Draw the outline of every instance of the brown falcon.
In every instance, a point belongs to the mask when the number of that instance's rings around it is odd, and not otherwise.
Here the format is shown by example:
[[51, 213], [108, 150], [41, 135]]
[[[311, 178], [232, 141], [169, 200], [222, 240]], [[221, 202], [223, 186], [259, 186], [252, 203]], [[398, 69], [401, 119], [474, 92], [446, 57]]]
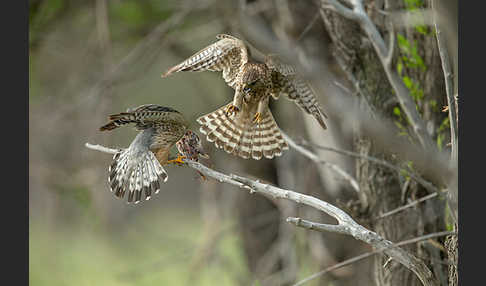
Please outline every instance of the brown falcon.
[[[186, 158], [197, 161], [198, 155], [206, 156], [199, 139], [195, 133], [188, 129], [188, 124], [181, 113], [172, 108], [153, 104], [146, 104], [119, 114], [110, 115], [108, 123], [100, 127], [99, 131], [111, 130], [127, 124], [134, 123], [136, 130], [140, 131], [128, 148], [121, 150], [113, 156], [113, 161], [109, 168], [109, 176], [110, 190], [119, 198], [123, 198], [128, 191], [128, 202], [140, 203], [143, 193], [145, 196], [145, 200], [149, 200], [153, 194], [157, 194], [160, 190], [160, 182], [167, 182], [168, 176], [163, 166], [172, 163], [183, 164], [182, 159]], [[169, 160], [170, 148], [178, 143], [179, 154], [176, 159]]]
[[268, 106], [270, 96], [277, 100], [282, 93], [294, 101], [307, 113], [315, 117], [323, 129], [327, 128], [323, 118], [328, 118], [320, 107], [312, 90], [306, 82], [299, 78], [294, 69], [289, 65], [283, 64], [274, 56], [267, 56], [264, 63], [255, 62], [250, 60], [249, 53], [243, 41], [230, 35], [221, 34], [217, 36], [218, 41], [201, 50], [181, 63], [169, 69], [162, 77], [166, 77], [174, 73], [184, 71], [222, 71], [222, 75], [226, 83], [235, 90], [234, 100], [215, 111], [196, 119], [202, 125], [200, 131], [206, 135], [208, 141], [213, 142], [218, 148], [222, 148], [227, 152], [245, 158], [261, 159], [263, 156], [270, 159], [281, 155], [283, 150], [288, 149], [288, 145], [283, 138]]

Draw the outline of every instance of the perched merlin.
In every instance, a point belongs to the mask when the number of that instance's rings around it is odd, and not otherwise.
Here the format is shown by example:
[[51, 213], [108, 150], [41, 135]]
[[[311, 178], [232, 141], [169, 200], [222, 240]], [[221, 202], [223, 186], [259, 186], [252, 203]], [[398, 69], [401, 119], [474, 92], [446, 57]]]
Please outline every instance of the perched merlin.
[[184, 71], [222, 71], [222, 75], [226, 83], [235, 90], [233, 101], [212, 112], [197, 119], [201, 126], [200, 131], [206, 135], [208, 141], [215, 143], [216, 147], [221, 148], [230, 153], [246, 159], [251, 158], [258, 160], [264, 157], [271, 159], [275, 156], [280, 156], [283, 150], [288, 149], [288, 145], [283, 138], [268, 106], [270, 96], [277, 100], [282, 93], [300, 106], [305, 112], [315, 117], [323, 129], [327, 128], [323, 119], [327, 117], [320, 107], [310, 86], [296, 74], [295, 70], [289, 65], [284, 64], [274, 56], [266, 56], [265, 63], [256, 62], [250, 59], [248, 50], [243, 41], [230, 35], [221, 34], [217, 36], [218, 41], [201, 50], [181, 63], [169, 69], [162, 77], [166, 77], [174, 73]]
[[[146, 104], [119, 114], [110, 115], [108, 123], [100, 127], [99, 131], [111, 130], [134, 122], [136, 130], [140, 131], [128, 148], [121, 150], [113, 156], [113, 161], [109, 168], [109, 178], [110, 190], [120, 199], [128, 192], [128, 203], [133, 202], [137, 203], [141, 201], [143, 195], [145, 195], [145, 200], [149, 200], [153, 194], [157, 194], [160, 190], [160, 182], [167, 182], [168, 176], [163, 166], [172, 163], [182, 164], [184, 158], [197, 161], [199, 155], [207, 157], [197, 134], [188, 129], [188, 124], [181, 113], [172, 108], [153, 104]], [[170, 148], [176, 144], [180, 153], [176, 159], [169, 160]]]

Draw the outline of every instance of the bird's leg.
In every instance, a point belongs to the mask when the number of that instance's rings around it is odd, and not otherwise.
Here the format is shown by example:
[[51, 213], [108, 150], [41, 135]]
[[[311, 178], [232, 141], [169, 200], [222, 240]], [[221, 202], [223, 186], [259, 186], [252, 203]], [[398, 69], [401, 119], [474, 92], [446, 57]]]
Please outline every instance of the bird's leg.
[[234, 113], [235, 114], [239, 111], [241, 110], [241, 106], [243, 98], [244, 93], [241, 93], [239, 89], [236, 89], [233, 101], [233, 103], [228, 105], [226, 109], [226, 115], [230, 116], [231, 115]]
[[171, 164], [176, 164], [181, 165], [186, 163], [182, 160], [187, 158], [185, 157], [187, 156], [181, 156], [180, 153], [176, 159], [168, 160], [167, 163], [169, 164], [173, 163]]
[[258, 102], [257, 112], [255, 114], [253, 118], [253, 123], [258, 124], [260, 123], [262, 119], [262, 115], [265, 111], [268, 105], [269, 100], [269, 96], [266, 96]]

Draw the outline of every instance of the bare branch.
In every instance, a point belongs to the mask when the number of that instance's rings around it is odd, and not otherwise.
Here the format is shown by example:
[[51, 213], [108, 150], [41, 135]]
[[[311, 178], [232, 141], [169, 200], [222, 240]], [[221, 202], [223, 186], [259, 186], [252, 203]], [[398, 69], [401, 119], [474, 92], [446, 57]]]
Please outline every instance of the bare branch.
[[313, 26], [319, 17], [320, 14], [319, 11], [318, 11], [313, 18], [300, 34], [296, 40], [298, 43], [305, 35]]
[[[194, 161], [185, 160], [189, 167], [197, 170], [207, 176], [213, 178], [222, 183], [227, 183], [245, 189], [250, 190], [250, 193], [257, 193], [277, 199], [285, 199], [293, 201], [297, 203], [309, 206], [319, 210], [331, 216], [337, 220], [338, 225], [324, 225], [327, 231], [332, 231], [349, 235], [357, 239], [369, 244], [378, 249], [387, 248], [394, 244], [376, 233], [367, 229], [356, 222], [345, 212], [331, 204], [311, 196], [288, 190], [283, 189], [244, 177], [233, 174], [228, 175], [214, 170]], [[394, 259], [416, 274], [421, 281], [423, 285], [439, 285], [432, 273], [422, 261], [401, 248], [390, 248], [383, 250], [386, 254]], [[93, 145], [86, 142], [85, 146], [91, 149], [112, 154], [118, 151], [116, 149], [108, 148], [98, 145]]]
[[105, 147], [100, 145], [96, 145], [88, 143], [85, 143], [85, 147], [86, 147], [89, 149], [98, 151], [111, 154], [115, 154], [121, 151], [123, 149], [116, 149]]
[[297, 226], [305, 228], [312, 230], [315, 230], [323, 232], [334, 232], [338, 233], [347, 234], [347, 232], [345, 227], [340, 225], [324, 224], [312, 222], [298, 218], [292, 217], [288, 217], [286, 220], [287, 222], [295, 224]]
[[447, 197], [448, 205], [451, 210], [453, 219], [457, 223], [458, 220], [457, 215], [458, 193], [457, 174], [458, 150], [458, 127], [457, 123], [458, 119], [457, 99], [455, 95], [454, 96], [453, 77], [452, 70], [449, 56], [446, 45], [445, 40], [442, 36], [441, 24], [438, 18], [439, 14], [436, 0], [431, 1], [433, 13], [434, 25], [436, 30], [437, 42], [443, 70], [444, 76], [447, 100], [448, 103], [451, 138], [451, 161], [450, 163], [456, 172], [449, 183], [449, 193]]
[[323, 150], [330, 151], [349, 156], [353, 157], [360, 158], [376, 163], [396, 171], [400, 173], [401, 172], [406, 172], [409, 176], [428, 190], [432, 192], [439, 192], [439, 189], [429, 182], [424, 179], [419, 175], [409, 170], [404, 169], [394, 165], [384, 160], [379, 159], [375, 157], [363, 155], [358, 153], [346, 150], [342, 150], [330, 147], [322, 146], [312, 143], [303, 140], [303, 145], [309, 145], [316, 148]]
[[340, 14], [349, 19], [357, 21], [359, 20], [359, 17], [350, 9], [346, 7], [340, 3], [336, 0], [329, 0], [327, 1], [321, 1], [321, 8], [326, 9], [328, 9], [336, 12]]
[[392, 210], [385, 213], [376, 218], [379, 219], [381, 219], [386, 217], [397, 213], [402, 211], [406, 209], [414, 206], [420, 203], [433, 198], [437, 196], [439, 194], [437, 193], [433, 193], [431, 194], [430, 194], [421, 198], [410, 203]]
[[283, 137], [293, 149], [310, 159], [316, 163], [321, 164], [326, 167], [333, 171], [342, 177], [347, 181], [348, 181], [353, 188], [356, 192], [360, 192], [359, 184], [357, 182], [353, 177], [337, 165], [328, 162], [323, 160], [316, 154], [296, 143], [286, 134], [282, 130], [281, 132]]
[[451, 152], [452, 150], [451, 158], [454, 162], [457, 161], [457, 144], [458, 136], [456, 116], [457, 113], [453, 91], [453, 81], [452, 83], [453, 76], [449, 56], [445, 42], [442, 36], [441, 28], [438, 22], [437, 15], [438, 12], [435, 7], [436, 6], [435, 1], [437, 0], [432, 0], [432, 9], [435, 10], [433, 14], [434, 24], [436, 31], [436, 35], [439, 52], [443, 70], [445, 83], [446, 93], [448, 105], [450, 125], [451, 139], [451, 145], [452, 143]]
[[343, 5], [334, 0], [321, 0], [322, 7], [326, 9], [330, 9], [349, 19], [356, 21], [366, 33], [372, 44], [383, 66], [384, 70], [402, 108], [407, 116], [416, 135], [422, 146], [427, 150], [432, 150], [436, 148], [427, 132], [425, 124], [415, 107], [415, 103], [409, 93], [409, 91], [403, 83], [398, 75], [393, 70], [387, 61], [390, 53], [383, 39], [378, 30], [366, 13], [363, 7], [361, 0], [352, 0], [350, 1], [353, 6], [352, 12], [348, 7], [343, 9]]
[[390, 20], [388, 21], [389, 29], [389, 35], [388, 52], [384, 60], [384, 65], [388, 66], [386, 67], [390, 69], [391, 69], [392, 62], [393, 58], [393, 54], [395, 47], [395, 31], [393, 22]]
[[[231, 175], [232, 178], [248, 186], [256, 192], [271, 196], [275, 198], [279, 198], [291, 200], [301, 204], [307, 205], [322, 211], [335, 218], [339, 223], [333, 228], [326, 224], [326, 230], [329, 231], [333, 230], [339, 233], [346, 234], [352, 236], [356, 239], [367, 243], [376, 248], [386, 248], [392, 245], [393, 243], [383, 238], [376, 233], [369, 230], [355, 222], [349, 215], [340, 209], [328, 203], [315, 198], [311, 196], [305, 195], [292, 191], [283, 189], [265, 184], [235, 175]], [[402, 264], [407, 268], [414, 272], [421, 281], [423, 285], [438, 285], [438, 282], [424, 263], [413, 255], [400, 248], [394, 248], [385, 250], [386, 254]], [[197, 167], [197, 169], [204, 173], [205, 172]], [[197, 166], [191, 165], [195, 169]], [[189, 163], [194, 165], [194, 162]]]
[[[323, 270], [316, 273], [300, 281], [292, 286], [299, 286], [327, 273], [340, 268], [351, 264], [374, 255], [382, 252], [386, 250], [385, 248], [383, 249], [379, 249], [359, 255], [336, 264]], [[458, 233], [451, 231], [446, 231], [442, 232], [439, 232], [426, 235], [407, 240], [396, 243], [390, 246], [389, 248], [396, 247], [404, 245], [418, 242], [431, 239], [432, 238], [450, 235], [455, 235]], [[312, 223], [313, 222], [307, 222]]]

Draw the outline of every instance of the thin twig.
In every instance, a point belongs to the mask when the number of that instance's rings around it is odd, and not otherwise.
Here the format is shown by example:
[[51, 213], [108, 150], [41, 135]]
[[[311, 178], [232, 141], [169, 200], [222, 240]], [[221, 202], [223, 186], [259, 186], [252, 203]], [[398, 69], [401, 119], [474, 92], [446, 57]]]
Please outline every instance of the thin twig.
[[381, 219], [386, 217], [397, 213], [414, 206], [420, 203], [433, 198], [437, 196], [439, 194], [437, 193], [432, 193], [410, 203], [403, 206], [399, 207], [380, 215], [380, 216], [375, 219]]
[[357, 158], [365, 159], [367, 160], [394, 170], [398, 172], [406, 172], [409, 176], [420, 184], [428, 190], [432, 192], [439, 192], [439, 189], [429, 182], [424, 179], [419, 175], [409, 170], [404, 169], [394, 165], [384, 160], [379, 159], [375, 157], [365, 155], [350, 151], [346, 150], [337, 149], [335, 148], [318, 145], [314, 143], [308, 142], [304, 140], [301, 145], [306, 145], [314, 147], [323, 150], [330, 151], [349, 156]]
[[296, 143], [296, 142], [283, 132], [281, 131], [283, 137], [287, 142], [293, 149], [307, 157], [313, 161], [326, 167], [333, 171], [350, 183], [350, 184], [356, 192], [360, 192], [359, 183], [349, 174], [337, 165], [328, 162], [323, 160], [316, 154]]
[[[369, 244], [378, 249], [386, 248], [384, 252], [395, 260], [403, 265], [408, 269], [415, 273], [424, 285], [439, 285], [432, 273], [422, 261], [403, 249], [399, 248], [389, 248], [393, 243], [385, 239], [376, 233], [367, 229], [356, 222], [344, 211], [326, 202], [311, 196], [288, 190], [283, 189], [244, 177], [232, 174], [227, 175], [207, 167], [197, 162], [184, 159], [188, 166], [199, 171], [208, 177], [213, 178], [222, 183], [227, 183], [250, 191], [250, 193], [257, 193], [277, 199], [286, 199], [315, 208], [333, 217], [337, 220], [338, 224], [334, 225], [325, 225], [325, 230], [349, 235], [357, 239]], [[119, 151], [119, 150], [86, 143], [85, 146], [90, 149], [113, 154]]]
[[[386, 249], [379, 249], [369, 252], [359, 255], [336, 264], [323, 270], [316, 273], [300, 281], [292, 286], [298, 286], [308, 282], [316, 278], [334, 270], [338, 269], [356, 262], [374, 255], [382, 252]], [[436, 237], [446, 236], [458, 233], [451, 231], [445, 231], [443, 232], [439, 232], [430, 234], [407, 240], [391, 245], [390, 248], [395, 247], [401, 246], [418, 242]]]
[[115, 154], [121, 151], [121, 149], [116, 149], [105, 147], [101, 145], [96, 145], [88, 143], [85, 143], [85, 147], [86, 147], [89, 149], [98, 151], [111, 154]]
[[313, 26], [319, 17], [320, 13], [319, 11], [318, 11], [313, 18], [301, 33], [299, 36], [296, 40], [296, 42], [299, 42], [305, 35]]

